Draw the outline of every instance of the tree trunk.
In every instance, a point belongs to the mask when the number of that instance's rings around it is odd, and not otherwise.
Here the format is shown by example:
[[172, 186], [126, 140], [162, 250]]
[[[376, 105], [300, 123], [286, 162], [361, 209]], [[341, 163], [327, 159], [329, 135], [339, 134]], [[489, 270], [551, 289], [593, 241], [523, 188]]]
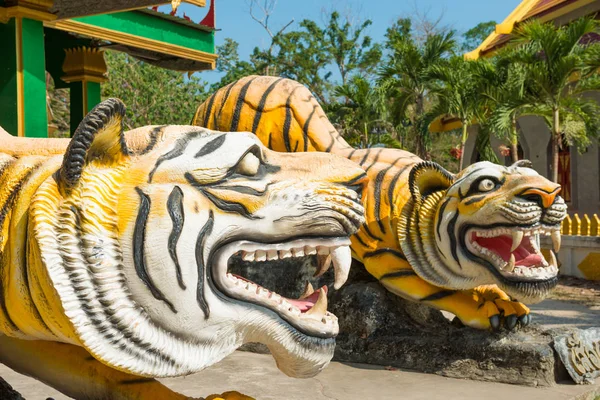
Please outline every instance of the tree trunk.
[[560, 127], [559, 110], [556, 106], [553, 110], [553, 115], [552, 138], [552, 153], [551, 176], [551, 180], [556, 183], [558, 182], [558, 173], [559, 155], [559, 151], [561, 136]]
[[512, 162], [514, 163], [518, 161], [519, 160], [518, 149], [518, 133], [516, 123], [516, 119], [513, 115], [512, 123], [511, 142], [511, 150]]
[[465, 166], [464, 164], [465, 160], [464, 161], [465, 155], [465, 146], [468, 136], [468, 130], [467, 132], [468, 127], [466, 121], [466, 120], [462, 122], [462, 134], [461, 141], [460, 154], [459, 171], [463, 170]]
[[421, 126], [424, 112], [424, 98], [422, 94], [418, 94], [416, 98], [415, 104], [416, 108], [415, 111], [416, 115], [414, 124], [413, 125], [414, 132], [416, 139], [416, 153], [421, 159], [428, 160], [428, 151], [425, 141], [424, 133], [424, 129], [428, 129]]

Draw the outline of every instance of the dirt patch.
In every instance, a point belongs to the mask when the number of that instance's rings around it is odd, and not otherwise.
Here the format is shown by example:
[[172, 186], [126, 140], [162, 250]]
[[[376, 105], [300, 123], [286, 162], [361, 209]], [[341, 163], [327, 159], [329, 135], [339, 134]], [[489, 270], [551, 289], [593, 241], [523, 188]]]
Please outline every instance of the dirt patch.
[[551, 299], [577, 303], [584, 305], [593, 310], [600, 310], [600, 281], [593, 281], [571, 277], [561, 276], [559, 279], [559, 283], [555, 290], [547, 297]]

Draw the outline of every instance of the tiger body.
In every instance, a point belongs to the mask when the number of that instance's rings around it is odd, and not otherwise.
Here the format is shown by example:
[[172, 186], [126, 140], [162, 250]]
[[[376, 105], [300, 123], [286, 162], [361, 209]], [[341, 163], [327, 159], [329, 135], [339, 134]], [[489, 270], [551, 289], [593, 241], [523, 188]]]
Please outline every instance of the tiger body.
[[[477, 221], [477, 212], [489, 198], [491, 210], [485, 215], [493, 221], [502, 201], [514, 202], [522, 211], [520, 193], [531, 189], [553, 200], [547, 205], [557, 217], [544, 232], [556, 238], [557, 221], [565, 217], [566, 205], [556, 194], [560, 188], [522, 165], [507, 168], [487, 163], [473, 165], [455, 176], [436, 164], [424, 161], [411, 153], [396, 149], [355, 149], [349, 146], [329, 121], [323, 110], [306, 87], [289, 79], [271, 77], [251, 76], [239, 80], [217, 91], [198, 108], [192, 124], [218, 130], [254, 132], [269, 149], [281, 152], [330, 152], [353, 161], [364, 169], [369, 178], [369, 183], [363, 194], [366, 221], [352, 238], [352, 255], [391, 292], [408, 299], [418, 301], [455, 314], [464, 324], [481, 329], [499, 329], [502, 324], [513, 330], [518, 321], [527, 325], [529, 310], [523, 303], [511, 299], [506, 291], [515, 297], [531, 302], [539, 301], [555, 283], [555, 272], [543, 271], [539, 282], [532, 285], [525, 283], [522, 291], [510, 289], [519, 285], [517, 278], [496, 272], [503, 267], [486, 265], [479, 271], [469, 272], [462, 265], [473, 261], [467, 250], [460, 254], [456, 252], [458, 224], [447, 228], [442, 238], [439, 225], [451, 223], [454, 215], [462, 214]], [[473, 184], [487, 172], [491, 173], [491, 180], [514, 181], [514, 187], [498, 196], [498, 192], [476, 199], [466, 199], [452, 187], [459, 182]], [[427, 217], [431, 226], [438, 226], [438, 243], [429, 242], [435, 237], [429, 228], [419, 227], [419, 216]], [[461, 272], [440, 271], [434, 264], [446, 264], [446, 258]], [[515, 226], [521, 222], [501, 220], [497, 223], [511, 229], [526, 229]], [[429, 202], [419, 195], [418, 185], [431, 186], [427, 193]], [[542, 206], [533, 225], [539, 224], [545, 211]], [[445, 238], [451, 237], [452, 243], [442, 243]], [[420, 247], [414, 252], [409, 250], [415, 246]], [[478, 264], [490, 264], [488, 259]], [[550, 264], [539, 260], [541, 266]]]
[[[293, 306], [295, 302], [228, 273], [228, 257], [242, 251], [287, 254], [298, 246], [349, 254], [349, 237], [363, 221], [357, 190], [365, 182], [365, 172], [348, 161], [324, 154], [286, 155], [269, 151], [251, 134], [215, 132], [192, 126], [152, 126], [124, 133], [121, 126], [125, 110], [121, 101], [111, 99], [99, 105], [86, 117], [71, 140], [14, 138], [0, 129], [0, 273], [0, 361], [22, 373], [32, 376], [77, 399], [186, 399], [152, 378], [186, 375], [214, 364], [248, 340], [268, 345], [283, 372], [291, 376], [308, 377], [316, 374], [332, 359], [338, 320], [313, 298], [302, 301], [303, 311]], [[250, 399], [233, 391], [222, 398], [235, 400]], [[292, 165], [318, 164], [318, 171]], [[312, 208], [323, 223], [311, 223]], [[349, 264], [336, 266], [341, 270], [349, 268]]]

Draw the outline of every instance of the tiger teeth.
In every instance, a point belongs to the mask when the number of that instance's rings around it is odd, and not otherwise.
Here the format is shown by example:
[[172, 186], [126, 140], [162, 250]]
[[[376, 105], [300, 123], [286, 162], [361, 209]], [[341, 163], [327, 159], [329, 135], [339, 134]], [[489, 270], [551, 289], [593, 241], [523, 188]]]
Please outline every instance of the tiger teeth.
[[515, 268], [515, 257], [512, 253], [509, 261], [505, 269], [508, 272], [513, 272], [513, 271]]
[[521, 231], [516, 230], [512, 232], [512, 242], [511, 253], [515, 251], [519, 246], [520, 245], [523, 238], [524, 233]]
[[326, 254], [328, 255], [318, 255], [317, 258], [317, 268], [314, 277], [319, 277], [323, 275], [330, 268], [332, 260], [332, 258], [330, 254]]
[[305, 314], [315, 319], [321, 320], [326, 315], [328, 303], [327, 298], [327, 291], [322, 288], [319, 292], [319, 296], [317, 301], [310, 310], [308, 310]]
[[558, 253], [560, 249], [561, 245], [561, 234], [559, 230], [554, 230], [551, 235], [552, 239], [553, 247], [555, 253]]
[[335, 276], [334, 289], [340, 289], [347, 280], [349, 273], [351, 265], [352, 260], [351, 251], [349, 246], [342, 247], [338, 247], [333, 251], [331, 253], [332, 262], [334, 267]]
[[300, 299], [304, 299], [308, 297], [314, 293], [314, 289], [311, 283], [307, 281], [306, 284], [305, 288], [302, 294], [299, 298]]
[[550, 262], [550, 266], [554, 267], [554, 268], [558, 269], [558, 265], [557, 260], [555, 254], [551, 249], [550, 251], [550, 258], [551, 258]]

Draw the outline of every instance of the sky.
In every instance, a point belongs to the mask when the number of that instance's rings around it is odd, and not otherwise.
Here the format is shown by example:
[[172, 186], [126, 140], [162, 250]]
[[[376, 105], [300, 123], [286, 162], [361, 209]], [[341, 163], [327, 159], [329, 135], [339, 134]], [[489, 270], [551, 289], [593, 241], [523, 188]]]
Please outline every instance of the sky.
[[[331, 11], [338, 10], [343, 15], [351, 14], [362, 19], [371, 19], [373, 23], [368, 30], [368, 34], [376, 41], [383, 41], [385, 30], [399, 17], [414, 16], [417, 12], [422, 15], [428, 14], [429, 19], [436, 19], [442, 14], [442, 25], [452, 27], [460, 34], [482, 22], [493, 20], [501, 22], [522, 0], [328, 0], [303, 0], [299, 1], [279, 0], [268, 23], [275, 32], [292, 20], [296, 21], [288, 29], [296, 28], [298, 22], [304, 19], [311, 19], [323, 25]], [[230, 37], [239, 43], [240, 57], [245, 60], [255, 46], [264, 47], [270, 45], [270, 38], [263, 28], [250, 17], [248, 0], [216, 0], [216, 25], [219, 30], [215, 34], [216, 45], [222, 44], [225, 38]], [[208, 11], [208, 7], [200, 8], [186, 4], [181, 4], [179, 15], [184, 12], [195, 22], [199, 22]], [[216, 71], [202, 72], [202, 78], [210, 82], [218, 81], [219, 75]], [[261, 4], [265, 0], [258, 0]], [[256, 14], [261, 15], [259, 9]]]

